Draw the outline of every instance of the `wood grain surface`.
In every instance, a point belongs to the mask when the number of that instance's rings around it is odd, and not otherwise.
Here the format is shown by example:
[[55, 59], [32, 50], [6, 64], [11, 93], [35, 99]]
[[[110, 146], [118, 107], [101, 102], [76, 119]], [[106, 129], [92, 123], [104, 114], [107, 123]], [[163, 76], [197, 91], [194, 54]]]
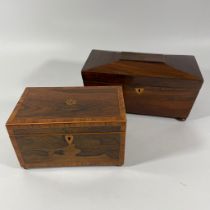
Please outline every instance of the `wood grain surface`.
[[116, 86], [110, 87], [107, 86], [103, 87], [93, 87], [55, 88], [27, 88], [18, 103], [10, 117], [6, 125], [13, 145], [20, 163], [22, 167], [26, 168], [47, 167], [76, 166], [101, 165], [122, 165], [124, 161], [125, 133], [126, 129], [126, 120], [122, 89]]
[[89, 56], [82, 70], [82, 75], [85, 86], [114, 85], [122, 85], [126, 107], [126, 111], [130, 113], [150, 115], [169, 117], [176, 118], [182, 120], [186, 119], [190, 112], [196, 98], [203, 83], [203, 79], [197, 63], [194, 56], [184, 55], [172, 55], [154, 54], [121, 52], [93, 50]]

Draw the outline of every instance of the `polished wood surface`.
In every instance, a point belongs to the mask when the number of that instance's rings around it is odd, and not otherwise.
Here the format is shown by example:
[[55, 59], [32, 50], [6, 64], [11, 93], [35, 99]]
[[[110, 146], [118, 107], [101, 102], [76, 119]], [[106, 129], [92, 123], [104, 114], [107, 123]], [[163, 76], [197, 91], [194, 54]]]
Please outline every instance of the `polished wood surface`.
[[122, 91], [121, 87], [115, 87], [93, 87], [51, 88], [27, 88], [18, 103], [10, 117], [6, 125], [16, 153], [21, 165], [25, 168], [48, 167], [100, 165], [122, 165], [124, 161], [125, 133], [126, 129], [126, 123], [125, 110]]
[[11, 124], [17, 125], [47, 123], [71, 123], [100, 122], [115, 122], [120, 121], [125, 119], [125, 116], [123, 112], [123, 108], [124, 102], [120, 87], [109, 87], [111, 88], [103, 87], [85, 87], [70, 87], [72, 88], [65, 87], [61, 88], [57, 87], [48, 88], [34, 87], [30, 88], [26, 88], [23, 94], [14, 111], [8, 120], [7, 125]]
[[197, 63], [194, 56], [184, 55], [173, 55], [153, 54], [107, 51], [93, 50], [90, 54], [82, 70], [82, 75], [85, 86], [104, 85], [122, 85], [126, 107], [126, 111], [130, 113], [150, 115], [169, 117], [177, 118], [181, 120], [186, 119], [189, 114], [195, 100], [203, 83], [203, 79]]
[[24, 162], [25, 167], [30, 166], [34, 167], [38, 166], [42, 167], [53, 166], [65, 166], [65, 164], [72, 165], [119, 165], [120, 153], [121, 133], [84, 133], [71, 135], [74, 141], [70, 144], [66, 141], [66, 136], [57, 134], [37, 135], [32, 135], [16, 136], [16, 141], [22, 155]]

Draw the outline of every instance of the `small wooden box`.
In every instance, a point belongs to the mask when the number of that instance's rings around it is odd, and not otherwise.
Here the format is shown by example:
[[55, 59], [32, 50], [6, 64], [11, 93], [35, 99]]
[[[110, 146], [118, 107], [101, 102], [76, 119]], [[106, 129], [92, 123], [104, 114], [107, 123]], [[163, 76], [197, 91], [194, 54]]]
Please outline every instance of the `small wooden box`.
[[101, 85], [122, 85], [124, 94], [126, 109], [127, 113], [162, 116], [176, 118], [181, 120], [185, 120], [190, 112], [190, 111], [202, 85], [203, 79], [197, 63], [194, 56], [180, 55], [173, 55], [151, 54], [140, 53], [118, 52], [97, 50], [93, 50], [90, 54], [82, 70], [82, 74], [84, 85], [88, 86]]
[[8, 131], [10, 137], [20, 163], [22, 167], [26, 168], [45, 167], [50, 167], [92, 165], [122, 165], [124, 161], [125, 133], [126, 129], [126, 120], [123, 96], [121, 87], [117, 86], [107, 87], [80, 87], [48, 88], [26, 88], [21, 98], [6, 124]]

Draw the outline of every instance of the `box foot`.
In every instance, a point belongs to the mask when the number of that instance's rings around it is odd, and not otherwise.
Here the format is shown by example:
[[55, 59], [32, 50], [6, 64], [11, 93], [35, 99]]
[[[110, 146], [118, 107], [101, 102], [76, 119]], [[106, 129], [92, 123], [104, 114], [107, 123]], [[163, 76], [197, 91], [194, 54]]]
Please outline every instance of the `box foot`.
[[179, 121], [185, 121], [187, 119], [185, 118], [175, 118]]

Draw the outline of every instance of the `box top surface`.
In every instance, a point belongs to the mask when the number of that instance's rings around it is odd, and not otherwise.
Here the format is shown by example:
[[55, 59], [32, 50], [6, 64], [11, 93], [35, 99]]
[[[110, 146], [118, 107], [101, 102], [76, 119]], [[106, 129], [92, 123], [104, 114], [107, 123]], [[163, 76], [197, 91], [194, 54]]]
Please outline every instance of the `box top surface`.
[[16, 106], [13, 112], [7, 122], [7, 125], [16, 125], [39, 124], [44, 124], [69, 123], [73, 124], [88, 123], [100, 123], [123, 122], [126, 120], [125, 114], [124, 101], [122, 92], [122, 88], [118, 86], [101, 86], [99, 87], [51, 87], [45, 87], [41, 88], [38, 87], [26, 88], [22, 96]]
[[118, 78], [123, 77], [125, 82], [130, 82], [128, 83], [137, 82], [141, 82], [143, 78], [150, 78], [154, 79], [150, 81], [154, 82], [156, 78], [157, 79], [169, 79], [197, 81], [202, 82], [203, 80], [202, 76], [197, 63], [195, 57], [190, 55], [174, 55], [152, 54], [143, 53], [121, 52], [108, 51], [96, 50], [92, 50], [82, 70], [83, 75], [92, 75], [92, 79], [94, 77], [100, 80], [98, 74], [103, 74], [103, 78], [107, 80], [112, 77]]

